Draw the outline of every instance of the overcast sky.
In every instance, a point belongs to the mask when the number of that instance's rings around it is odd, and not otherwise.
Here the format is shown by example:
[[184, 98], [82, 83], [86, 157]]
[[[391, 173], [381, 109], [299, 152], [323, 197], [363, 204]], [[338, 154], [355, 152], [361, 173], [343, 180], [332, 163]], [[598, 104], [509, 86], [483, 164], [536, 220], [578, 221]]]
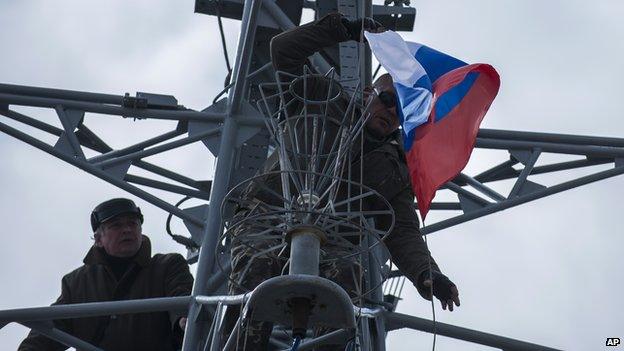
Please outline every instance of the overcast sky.
[[[439, 321], [568, 350], [604, 350], [606, 337], [624, 337], [622, 290], [624, 286], [622, 247], [624, 242], [621, 220], [624, 180], [621, 176], [546, 198], [430, 235], [430, 247], [442, 269], [459, 286], [462, 306], [452, 314], [436, 306]], [[490, 128], [619, 137], [624, 137], [622, 88], [624, 43], [624, 5], [619, 1], [577, 1], [423, 0], [411, 2], [419, 10], [415, 30], [404, 37], [444, 51], [468, 62], [490, 62], [501, 74], [501, 91], [481, 127]], [[206, 108], [221, 87], [226, 74], [215, 18], [193, 13], [194, 1], [59, 1], [0, 1], [0, 82], [117, 94], [140, 91], [175, 95], [181, 104], [196, 109]], [[92, 242], [88, 216], [95, 204], [113, 196], [125, 196], [124, 192], [7, 135], [0, 134], [0, 214], [3, 242], [0, 246], [0, 309], [48, 305], [60, 294], [60, 277], [78, 266]], [[84, 122], [117, 148], [170, 128], [173, 124], [123, 120], [119, 117], [88, 115]], [[214, 159], [202, 145], [194, 145], [174, 154], [158, 157], [154, 161], [198, 178], [211, 179]], [[165, 212], [135, 198], [147, 216], [143, 231], [152, 238], [154, 252], [185, 252], [164, 234]], [[388, 350], [430, 350], [432, 335], [411, 331], [391, 332]], [[431, 307], [407, 285], [399, 311], [431, 319]], [[506, 153], [475, 152], [467, 169], [470, 175], [507, 158]], [[15, 349], [28, 330], [13, 323], [0, 330], [0, 349]], [[437, 350], [484, 350], [480, 346], [439, 337]], [[229, 20], [225, 24], [232, 61], [240, 23]], [[21, 108], [24, 112], [58, 126], [55, 115], [46, 110]], [[578, 172], [535, 178], [547, 186], [584, 173]], [[495, 184], [499, 191], [508, 193], [509, 183]], [[184, 235], [183, 227], [176, 222], [175, 228]], [[166, 200], [175, 201], [175, 197], [162, 195]], [[2, 123], [17, 125], [1, 117]], [[431, 222], [440, 216], [432, 213]]]

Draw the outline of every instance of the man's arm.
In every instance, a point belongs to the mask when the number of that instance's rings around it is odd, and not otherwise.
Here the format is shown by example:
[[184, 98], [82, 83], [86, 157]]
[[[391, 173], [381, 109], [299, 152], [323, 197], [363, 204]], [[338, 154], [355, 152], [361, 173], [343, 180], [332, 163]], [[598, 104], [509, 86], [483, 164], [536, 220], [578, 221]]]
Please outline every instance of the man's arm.
[[[166, 297], [184, 296], [191, 294], [194, 279], [189, 270], [189, 267], [185, 259], [180, 254], [171, 254], [167, 259], [167, 274], [165, 278], [165, 293]], [[170, 312], [170, 319], [174, 329], [181, 328], [180, 321], [181, 318], [185, 318], [187, 314], [186, 312]]]
[[423, 298], [431, 300], [431, 291], [440, 301], [443, 308], [452, 311], [454, 305], [460, 306], [458, 289], [441, 271], [429, 251], [419, 230], [419, 223], [414, 204], [414, 199], [411, 187], [407, 187], [391, 199], [390, 203], [395, 212], [395, 225], [392, 231], [384, 240], [392, 258], [392, 262], [396, 264], [399, 269], [414, 285]]
[[[18, 351], [57, 351], [66, 350], [68, 347], [45, 336], [33, 330], [31, 330], [27, 336], [18, 347]], [[70, 291], [67, 282], [66, 283], [67, 276], [62, 279], [62, 289], [61, 294], [57, 300], [51, 305], [69, 304], [71, 301]], [[68, 319], [54, 320], [54, 326], [58, 329], [70, 334], [72, 334], [72, 320]]]
[[431, 300], [430, 289], [424, 286], [420, 278], [424, 272], [428, 272], [431, 264], [431, 269], [440, 272], [440, 269], [430, 253], [423, 239], [419, 230], [419, 221], [415, 211], [413, 196], [409, 187], [406, 187], [395, 196], [390, 199], [389, 201], [395, 213], [395, 224], [393, 229], [383, 240], [392, 258], [392, 261], [399, 269], [415, 286], [422, 297]]
[[303, 74], [303, 68], [308, 57], [322, 49], [350, 39], [350, 35], [347, 29], [342, 22], [342, 16], [338, 13], [333, 13], [325, 16], [317, 21], [309, 23], [305, 25], [294, 28], [275, 36], [271, 41], [270, 48], [272, 61], [274, 69], [295, 75], [299, 75]]

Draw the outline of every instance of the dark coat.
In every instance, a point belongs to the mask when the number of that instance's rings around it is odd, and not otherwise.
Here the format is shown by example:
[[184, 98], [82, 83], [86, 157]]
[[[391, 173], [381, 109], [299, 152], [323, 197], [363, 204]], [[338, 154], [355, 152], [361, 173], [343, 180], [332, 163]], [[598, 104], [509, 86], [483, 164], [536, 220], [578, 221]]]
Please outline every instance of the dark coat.
[[[103, 250], [95, 246], [91, 248], [83, 261], [84, 265], [63, 277], [61, 295], [53, 305], [164, 297], [189, 295], [192, 289], [193, 279], [185, 259], [179, 254], [159, 254], [151, 255], [151, 245], [149, 239], [144, 236], [142, 246], [124, 275], [118, 281], [108, 264]], [[182, 332], [176, 322], [182, 316], [166, 312], [153, 312], [138, 314], [124, 314], [109, 316], [75, 319], [58, 320], [54, 322], [56, 327], [70, 334], [106, 350], [117, 351], [135, 351], [139, 350], [162, 351], [176, 350]], [[19, 347], [19, 351], [65, 350], [67, 347], [32, 331]]]
[[[382, 140], [373, 140], [367, 137], [364, 143], [363, 168], [363, 184], [375, 190], [387, 199], [395, 213], [395, 228], [384, 238], [384, 242], [392, 258], [392, 261], [399, 269], [416, 287], [423, 297], [430, 299], [430, 290], [422, 285], [421, 274], [429, 269], [429, 263], [434, 270], [441, 271], [430, 254], [419, 231], [419, 220], [415, 210], [414, 198], [404, 152], [399, 142], [393, 138]], [[298, 27], [275, 36], [271, 42], [271, 56], [274, 69], [296, 75], [301, 75], [308, 56], [322, 49], [350, 39], [349, 35], [342, 23], [340, 14], [334, 12], [314, 22]], [[312, 81], [308, 88], [314, 95], [319, 89]], [[383, 218], [379, 218], [376, 223], [382, 227], [387, 227]], [[359, 179], [359, 174], [352, 174], [352, 179]], [[356, 171], [360, 169], [359, 165], [355, 165], [351, 168]], [[326, 96], [325, 90], [318, 96]], [[347, 105], [348, 100], [341, 104]]]

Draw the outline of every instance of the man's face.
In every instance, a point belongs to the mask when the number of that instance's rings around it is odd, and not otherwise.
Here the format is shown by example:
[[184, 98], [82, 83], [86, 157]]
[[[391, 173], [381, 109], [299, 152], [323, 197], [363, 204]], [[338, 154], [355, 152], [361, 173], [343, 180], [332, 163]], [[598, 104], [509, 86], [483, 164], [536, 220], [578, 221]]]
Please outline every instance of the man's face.
[[96, 232], [95, 240], [96, 246], [103, 248], [109, 255], [117, 257], [130, 257], [137, 253], [141, 246], [142, 241], [141, 230], [141, 222], [136, 215], [129, 214], [117, 216], [101, 224], [101, 230], [99, 236]]
[[378, 138], [383, 138], [391, 134], [399, 127], [400, 123], [396, 111], [396, 92], [394, 88], [392, 80], [389, 75], [384, 75], [377, 80], [372, 87], [365, 88], [365, 93], [369, 93], [367, 103], [371, 102], [370, 108], [371, 116], [367, 123], [366, 128], [369, 133]]

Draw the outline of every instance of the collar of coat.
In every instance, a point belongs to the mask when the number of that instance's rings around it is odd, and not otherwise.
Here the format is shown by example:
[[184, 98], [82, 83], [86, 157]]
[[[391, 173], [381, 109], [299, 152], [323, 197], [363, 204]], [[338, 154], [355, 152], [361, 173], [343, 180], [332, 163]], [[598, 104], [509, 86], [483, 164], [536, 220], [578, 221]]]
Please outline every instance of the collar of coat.
[[[149, 238], [142, 234], [142, 243], [140, 249], [134, 257], [132, 261], [143, 267], [147, 267], [151, 258], [151, 244]], [[94, 245], [91, 248], [83, 260], [84, 264], [89, 265], [96, 265], [98, 264], [107, 265], [108, 263], [106, 259], [104, 251], [100, 248]]]

